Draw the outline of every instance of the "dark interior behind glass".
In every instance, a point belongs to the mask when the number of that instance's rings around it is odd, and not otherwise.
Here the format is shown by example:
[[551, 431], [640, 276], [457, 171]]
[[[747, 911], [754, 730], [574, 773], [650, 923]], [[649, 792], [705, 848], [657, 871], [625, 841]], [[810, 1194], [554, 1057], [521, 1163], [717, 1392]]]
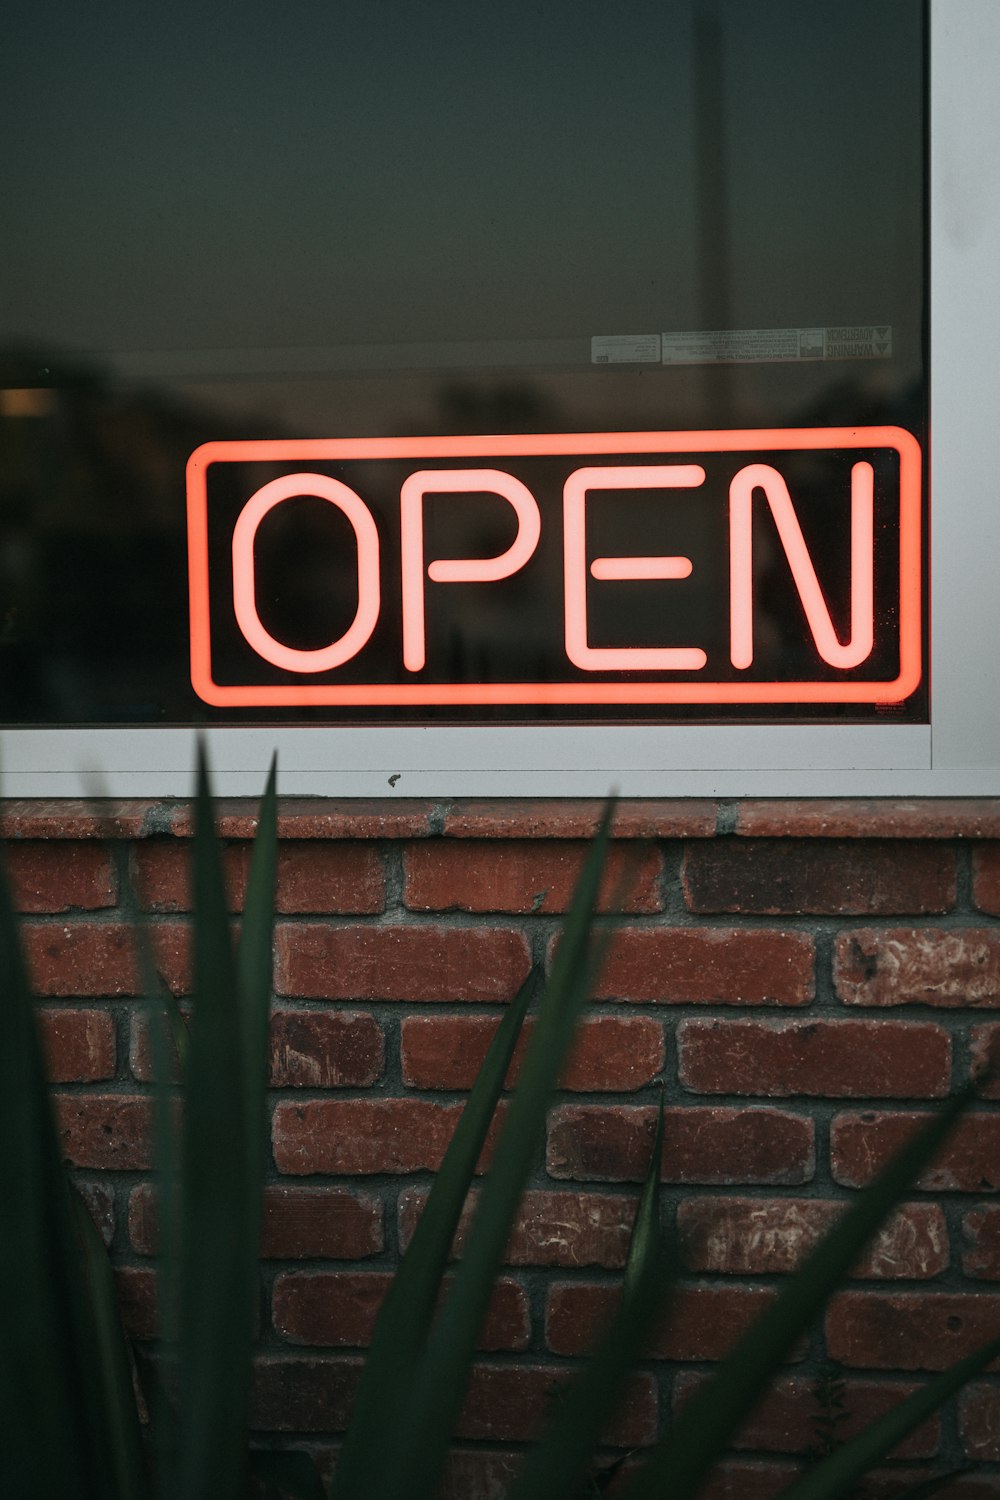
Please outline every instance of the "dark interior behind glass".
[[[189, 686], [184, 467], [189, 454], [206, 440], [897, 425], [926, 440], [924, 118], [925, 15], [921, 0], [650, 0], [529, 4], [316, 3], [83, 7], [57, 0], [10, 14], [0, 61], [0, 265], [0, 722], [14, 724], [350, 721], [462, 717], [457, 710], [209, 709]], [[323, 571], [322, 548], [339, 546], [328, 516], [303, 503], [263, 562], [259, 586], [275, 628], [308, 644], [340, 630], [354, 603], [335, 602], [337, 567]], [[485, 677], [566, 673], [556, 631], [546, 645], [511, 581], [467, 623], [443, 613], [435, 628], [452, 631], [448, 671]], [[667, 605], [649, 584], [603, 596], [602, 639], [651, 644], [696, 630], [723, 659], [726, 645], [703, 593], [686, 600], [677, 584]], [[698, 707], [579, 710], [468, 709], [466, 719], [705, 718]], [[594, 523], [655, 551], [699, 545], [692, 503], [677, 518], [683, 537], [645, 537], [645, 512]], [[679, 334], [764, 331], [763, 343], [714, 344], [689, 364]], [[821, 499], [811, 534], [833, 573], [847, 566], [843, 536], [823, 524]], [[865, 719], [884, 712], [877, 704], [804, 708], [796, 717]], [[466, 529], [487, 537], [496, 520], [469, 498]], [[927, 720], [927, 685], [890, 717]], [[727, 716], [790, 718], [785, 706], [728, 709]], [[803, 335], [788, 358], [773, 331]], [[559, 560], [545, 586], [559, 612]]]

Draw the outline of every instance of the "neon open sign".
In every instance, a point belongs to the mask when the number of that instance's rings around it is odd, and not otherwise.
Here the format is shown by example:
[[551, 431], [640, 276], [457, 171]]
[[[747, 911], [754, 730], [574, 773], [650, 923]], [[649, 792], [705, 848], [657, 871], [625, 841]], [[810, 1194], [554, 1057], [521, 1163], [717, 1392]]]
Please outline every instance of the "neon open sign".
[[903, 429], [888, 427], [208, 443], [187, 464], [192, 683], [202, 700], [217, 706], [378, 708], [496, 705], [629, 705], [898, 704], [914, 694], [922, 679], [921, 454], [916, 440]]

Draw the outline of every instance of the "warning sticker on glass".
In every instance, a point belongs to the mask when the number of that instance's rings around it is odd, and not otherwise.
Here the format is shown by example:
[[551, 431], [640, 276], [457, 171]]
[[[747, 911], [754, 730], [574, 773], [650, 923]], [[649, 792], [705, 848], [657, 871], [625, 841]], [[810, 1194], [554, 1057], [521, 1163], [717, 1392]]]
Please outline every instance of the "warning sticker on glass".
[[644, 335], [593, 336], [591, 340], [591, 361], [595, 364], [659, 363], [661, 359], [661, 336], [657, 333]]
[[845, 325], [827, 327], [741, 330], [714, 330], [662, 333], [662, 364], [691, 365], [718, 363], [757, 363], [890, 358], [892, 354], [892, 325]]

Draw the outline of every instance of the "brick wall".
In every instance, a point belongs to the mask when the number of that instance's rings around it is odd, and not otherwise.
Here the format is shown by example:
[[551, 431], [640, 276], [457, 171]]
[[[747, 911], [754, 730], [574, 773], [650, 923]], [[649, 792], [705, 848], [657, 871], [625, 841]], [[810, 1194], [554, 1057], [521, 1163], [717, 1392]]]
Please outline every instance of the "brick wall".
[[[606, 887], [625, 909], [550, 1125], [482, 1339], [482, 1353], [462, 1415], [449, 1496], [490, 1497], [613, 1294], [654, 1122], [657, 1081], [666, 1080], [669, 1103], [663, 1174], [687, 1279], [673, 1324], [656, 1332], [607, 1441], [627, 1447], [647, 1442], [837, 1213], [928, 1107], [1000, 1050], [1000, 804], [988, 801], [623, 803]], [[281, 810], [275, 1012], [270, 1057], [273, 1160], [265, 1203], [263, 1299], [254, 1415], [259, 1430], [334, 1451], [376, 1309], [500, 1012], [533, 964], [547, 963], [597, 809], [588, 803], [331, 803], [285, 800]], [[149, 1184], [150, 1059], [138, 1014], [129, 920], [136, 904], [151, 917], [160, 972], [180, 997], [187, 990], [187, 808], [175, 803], [112, 803], [98, 816], [72, 803], [4, 803], [1, 817], [59, 1110], [63, 1145], [116, 1256], [127, 1322], [139, 1337], [153, 1330], [154, 1209]], [[739, 1451], [709, 1493], [751, 1500], [773, 1494], [814, 1439], [815, 1378], [828, 1360], [844, 1368], [849, 1431], [1000, 1327], [1000, 1123], [995, 1082], [868, 1253], [739, 1438]], [[971, 1459], [985, 1466], [946, 1491], [966, 1498], [1000, 1494], [1000, 1388], [983, 1379], [908, 1441], [869, 1494], [893, 1494], [905, 1480]], [[234, 910], [240, 904], [253, 811], [225, 803], [222, 827]]]

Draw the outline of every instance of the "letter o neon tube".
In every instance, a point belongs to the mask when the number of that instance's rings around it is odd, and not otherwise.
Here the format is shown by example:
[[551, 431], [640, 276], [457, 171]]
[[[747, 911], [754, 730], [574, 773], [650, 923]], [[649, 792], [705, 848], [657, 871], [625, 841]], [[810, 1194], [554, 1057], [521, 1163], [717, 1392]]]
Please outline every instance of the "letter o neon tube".
[[[233, 529], [232, 546], [234, 612], [241, 632], [256, 653], [276, 667], [299, 673], [316, 673], [338, 667], [356, 655], [369, 640], [380, 611], [379, 538], [372, 514], [356, 492], [338, 480], [318, 474], [301, 473], [280, 477], [262, 486], [246, 503]], [[327, 646], [312, 650], [301, 650], [279, 643], [264, 627], [257, 612], [254, 551], [257, 530], [264, 517], [279, 503], [297, 496], [313, 496], [324, 499], [342, 511], [352, 525], [357, 543], [358, 608], [350, 628], [339, 638]]]

